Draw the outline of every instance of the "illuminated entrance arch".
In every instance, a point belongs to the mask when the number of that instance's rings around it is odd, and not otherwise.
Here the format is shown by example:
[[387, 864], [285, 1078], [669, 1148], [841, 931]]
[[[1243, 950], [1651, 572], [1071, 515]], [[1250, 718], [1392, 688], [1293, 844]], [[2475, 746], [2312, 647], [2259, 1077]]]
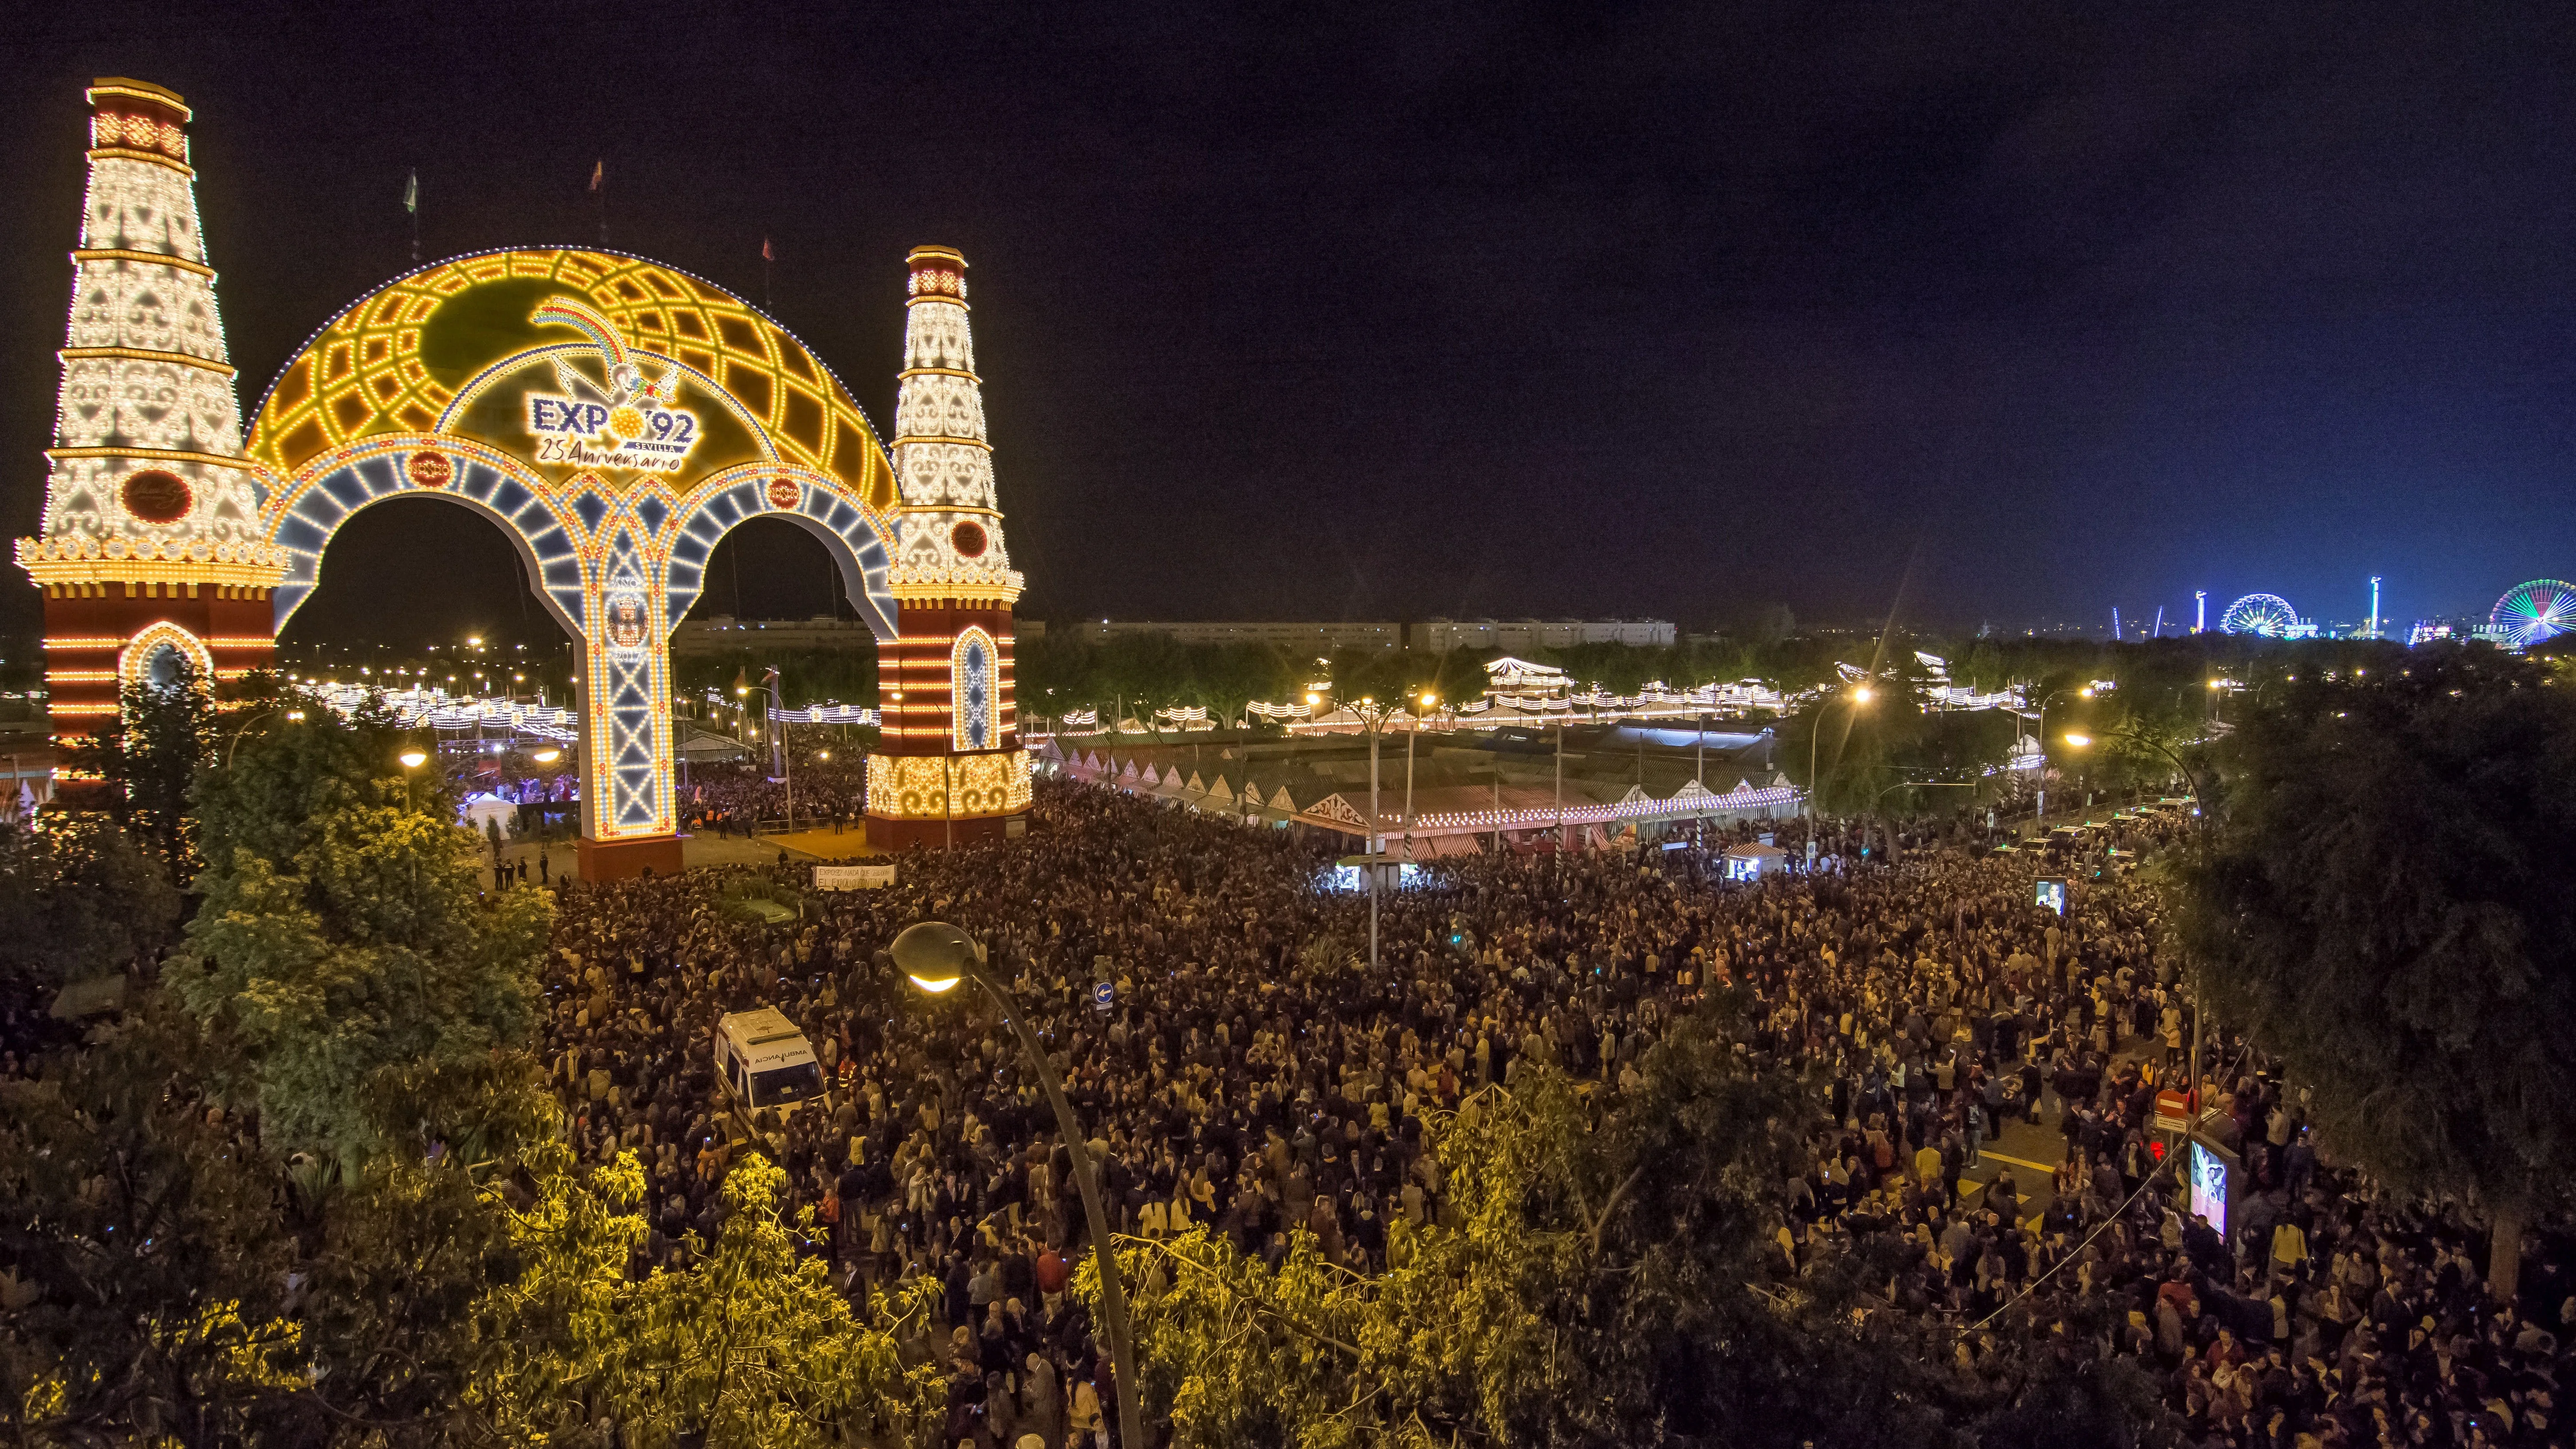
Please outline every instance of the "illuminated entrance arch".
[[966, 259], [950, 247], [918, 246], [905, 257], [907, 319], [890, 458], [842, 383], [795, 338], [724, 288], [640, 258], [593, 248], [490, 251], [419, 268], [363, 298], [318, 331], [277, 376], [247, 433], [195, 201], [189, 106], [166, 86], [109, 76], [89, 87], [88, 169], [40, 532], [16, 542], [17, 563], [44, 595], [47, 707], [58, 744], [96, 735], [120, 714], [120, 684], [175, 676], [183, 659], [225, 681], [271, 666], [277, 630], [311, 595], [327, 545], [352, 515], [390, 496], [431, 493], [485, 514], [513, 541], [549, 614], [581, 641], [582, 874], [595, 880], [678, 868], [668, 636], [701, 591], [703, 568], [725, 532], [754, 516], [784, 517], [821, 539], [884, 651], [889, 703], [868, 767], [867, 840], [880, 849], [1007, 839], [1024, 827], [1032, 776], [1015, 717], [1012, 610], [1025, 584], [1006, 547], [969, 321]]
[[242, 451], [266, 484], [259, 523], [285, 566], [270, 598], [277, 629], [311, 596], [328, 542], [354, 513], [388, 497], [435, 494], [486, 515], [513, 540], [550, 615], [581, 642], [582, 874], [595, 880], [679, 869], [668, 636], [701, 592], [704, 566], [722, 535], [751, 517], [784, 517], [816, 536], [835, 560], [851, 602], [881, 642], [897, 639], [897, 602], [888, 577], [898, 495], [885, 452], [844, 386], [786, 331], [722, 288], [642, 258], [595, 250], [519, 250], [464, 256], [407, 274], [340, 313], [282, 371], [258, 411]]

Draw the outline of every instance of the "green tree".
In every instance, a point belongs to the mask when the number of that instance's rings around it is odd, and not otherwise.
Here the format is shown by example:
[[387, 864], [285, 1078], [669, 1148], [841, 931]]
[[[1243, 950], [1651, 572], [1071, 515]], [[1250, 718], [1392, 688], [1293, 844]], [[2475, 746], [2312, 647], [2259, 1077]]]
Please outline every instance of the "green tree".
[[178, 915], [179, 899], [160, 862], [140, 851], [123, 831], [98, 816], [70, 813], [49, 821], [41, 831], [0, 823], [0, 983], [14, 985], [20, 997], [31, 997], [72, 979], [113, 973], [149, 956], [165, 943]]
[[374, 1145], [361, 1102], [376, 1073], [425, 1062], [464, 1066], [525, 1045], [537, 1011], [536, 971], [551, 920], [551, 898], [543, 892], [508, 891], [486, 901], [477, 893], [473, 835], [457, 824], [455, 784], [441, 776], [414, 781], [394, 774], [398, 735], [379, 717], [346, 723], [318, 710], [309, 718], [245, 741], [228, 767], [206, 772], [198, 792], [201, 837], [209, 864], [198, 882], [206, 899], [166, 977], [177, 997], [243, 1064], [245, 1078], [230, 1085], [258, 1107], [270, 1143], [325, 1151], [355, 1168]]
[[0, 1310], [0, 1432], [29, 1445], [157, 1441], [165, 1434], [195, 1445], [232, 1441], [276, 1413], [281, 1399], [301, 1384], [302, 1331], [284, 1315], [284, 1299], [294, 1251], [272, 1208], [279, 1185], [257, 1152], [245, 1152], [232, 1126], [190, 1089], [207, 1051], [192, 1022], [173, 1015], [146, 1014], [102, 1045], [47, 1061], [44, 1079], [0, 1086]]
[[182, 660], [166, 682], [129, 684], [121, 691], [121, 710], [96, 734], [71, 752], [71, 765], [106, 781], [104, 800], [109, 816], [161, 861], [173, 880], [185, 881], [199, 863], [190, 795], [197, 772], [215, 755], [221, 730], [210, 684], [192, 664]]
[[2419, 651], [2404, 668], [2330, 680], [2309, 670], [2242, 722], [2220, 757], [2220, 815], [2209, 842], [2179, 865], [2181, 932], [2201, 998], [2310, 1090], [2313, 1115], [2332, 1150], [2398, 1189], [2471, 1193], [2488, 1207], [2495, 1226], [2490, 1280], [2501, 1294], [2514, 1286], [2523, 1224], [2562, 1198], [2576, 1158], [2576, 1096], [2565, 1091], [2565, 1062], [2576, 1058], [2576, 894], [2567, 889], [2556, 848], [2576, 831], [2576, 696], [2538, 665], [2475, 648]]
[[829, 1285], [821, 1259], [798, 1254], [802, 1231], [782, 1221], [775, 1205], [786, 1174], [756, 1155], [731, 1169], [722, 1185], [727, 1213], [712, 1250], [688, 1270], [630, 1277], [626, 1266], [648, 1227], [632, 1209], [644, 1192], [643, 1172], [630, 1152], [576, 1180], [567, 1149], [549, 1146], [535, 1154], [533, 1201], [509, 1212], [509, 1232], [525, 1269], [482, 1304], [482, 1337], [501, 1351], [471, 1392], [476, 1407], [501, 1436], [512, 1441], [588, 1443], [592, 1425], [606, 1419], [634, 1449], [662, 1449], [687, 1433], [712, 1449], [817, 1443], [835, 1426], [849, 1439], [918, 1444], [940, 1416], [944, 1385], [935, 1365], [904, 1366], [898, 1340], [925, 1325], [939, 1289], [926, 1278], [893, 1297], [878, 1291], [864, 1319]]
[[[1596, 1445], [1675, 1443], [1882, 1445], [1941, 1442], [1940, 1413], [1977, 1410], [1912, 1328], [1888, 1314], [1858, 1312], [1874, 1269], [1858, 1258], [1795, 1279], [1767, 1237], [1780, 1183], [1801, 1168], [1812, 1093], [1791, 1077], [1753, 1074], [1735, 1053], [1721, 1012], [1682, 1021], [1641, 1059], [1643, 1083], [1596, 1109], [1553, 1067], [1533, 1066], [1510, 1091], [1488, 1089], [1436, 1125], [1433, 1145], [1453, 1205], [1440, 1222], [1399, 1234], [1388, 1272], [1366, 1278], [1328, 1264], [1302, 1231], [1276, 1274], [1196, 1231], [1166, 1245], [1129, 1241], [1121, 1261], [1134, 1282], [1148, 1406], [1171, 1417], [1179, 1445], [1427, 1445], [1460, 1442]], [[1076, 1289], [1097, 1289], [1087, 1264]]]

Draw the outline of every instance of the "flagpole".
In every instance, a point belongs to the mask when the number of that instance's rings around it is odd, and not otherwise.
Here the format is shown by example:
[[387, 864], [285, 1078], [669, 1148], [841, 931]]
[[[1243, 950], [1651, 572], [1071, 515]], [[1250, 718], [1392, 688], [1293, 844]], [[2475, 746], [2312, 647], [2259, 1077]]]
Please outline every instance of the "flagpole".
[[411, 226], [411, 261], [416, 266], [420, 263], [421, 257], [418, 215], [418, 177], [416, 167], [408, 175], [404, 199]]

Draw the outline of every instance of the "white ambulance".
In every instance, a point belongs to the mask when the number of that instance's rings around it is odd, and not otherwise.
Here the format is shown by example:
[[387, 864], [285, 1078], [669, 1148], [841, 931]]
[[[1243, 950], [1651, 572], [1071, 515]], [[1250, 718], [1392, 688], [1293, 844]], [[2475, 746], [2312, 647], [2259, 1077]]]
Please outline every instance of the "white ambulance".
[[783, 1118], [805, 1104], [823, 1102], [826, 1086], [813, 1046], [795, 1024], [774, 1006], [723, 1015], [714, 1034], [713, 1049], [717, 1073], [735, 1110], [747, 1118], [764, 1109], [775, 1109]]

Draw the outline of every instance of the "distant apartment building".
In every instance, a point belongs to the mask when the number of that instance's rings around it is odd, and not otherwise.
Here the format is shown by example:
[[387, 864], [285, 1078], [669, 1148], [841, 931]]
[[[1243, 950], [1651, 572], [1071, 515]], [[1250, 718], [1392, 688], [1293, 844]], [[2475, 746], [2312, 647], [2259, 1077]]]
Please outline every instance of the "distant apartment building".
[[1526, 618], [1510, 620], [1457, 620], [1437, 619], [1409, 625], [1409, 648], [1432, 651], [1500, 649], [1509, 652], [1609, 643], [1645, 647], [1671, 647], [1676, 642], [1676, 626], [1671, 621], [1647, 619], [1543, 620]]
[[[818, 616], [800, 620], [758, 620], [719, 615], [701, 620], [685, 620], [674, 630], [670, 643], [673, 656], [700, 656], [748, 650], [804, 651], [875, 651], [877, 642], [868, 626], [860, 620]], [[1016, 621], [1015, 635], [1027, 639], [1043, 632], [1043, 626], [1033, 621]]]
[[[1606, 643], [1669, 648], [1677, 639], [1675, 624], [1662, 620], [1493, 620], [1288, 622], [1084, 620], [1055, 623], [1052, 631], [1099, 645], [1123, 635], [1160, 634], [1190, 644], [1256, 643], [1323, 656], [1344, 650], [1501, 651], [1508, 653]], [[874, 649], [875, 642], [864, 622], [819, 616], [803, 620], [750, 620], [722, 616], [682, 622], [671, 637], [672, 652], [680, 656], [715, 654], [747, 649]], [[1036, 620], [1016, 620], [1018, 638], [1031, 641], [1050, 631]]]
[[1259, 643], [1324, 655], [1341, 650], [1375, 650], [1403, 648], [1406, 625], [1389, 622], [1171, 622], [1088, 620], [1054, 623], [1053, 633], [1077, 637], [1098, 646], [1122, 635], [1165, 635], [1184, 643], [1201, 644]]
[[1677, 640], [1675, 624], [1661, 620], [1502, 620], [1356, 621], [1328, 622], [1118, 621], [1102, 619], [1056, 624], [1054, 630], [1100, 644], [1126, 634], [1162, 634], [1186, 643], [1262, 643], [1324, 655], [1340, 650], [1476, 651], [1494, 649], [1509, 652], [1602, 643], [1668, 648]]

